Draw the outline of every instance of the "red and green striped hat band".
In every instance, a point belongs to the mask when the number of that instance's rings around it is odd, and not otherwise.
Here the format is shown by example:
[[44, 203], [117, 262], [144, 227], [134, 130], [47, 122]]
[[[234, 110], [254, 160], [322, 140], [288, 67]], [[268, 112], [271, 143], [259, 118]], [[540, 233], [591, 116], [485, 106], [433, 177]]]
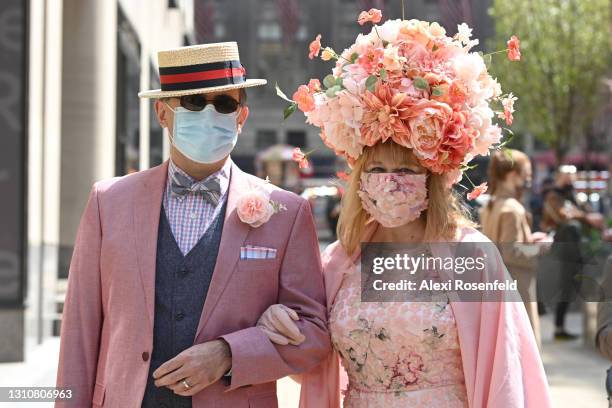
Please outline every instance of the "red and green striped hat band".
[[188, 90], [221, 86], [242, 84], [246, 82], [246, 70], [238, 60], [223, 61], [183, 66], [165, 67], [160, 67], [159, 70], [161, 86], [161, 90], [165, 92], [170, 91], [177, 91]]

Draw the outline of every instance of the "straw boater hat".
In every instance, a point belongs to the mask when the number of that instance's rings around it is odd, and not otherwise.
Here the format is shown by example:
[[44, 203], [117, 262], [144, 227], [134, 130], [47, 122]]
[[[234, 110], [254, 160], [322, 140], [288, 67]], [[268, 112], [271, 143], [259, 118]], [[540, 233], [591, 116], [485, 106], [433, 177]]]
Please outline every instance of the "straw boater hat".
[[159, 73], [161, 89], [139, 92], [138, 97], [149, 98], [178, 97], [186, 95], [217, 92], [264, 85], [268, 82], [264, 79], [247, 79], [245, 69], [240, 62], [237, 42], [225, 42], [182, 47], [158, 52]]

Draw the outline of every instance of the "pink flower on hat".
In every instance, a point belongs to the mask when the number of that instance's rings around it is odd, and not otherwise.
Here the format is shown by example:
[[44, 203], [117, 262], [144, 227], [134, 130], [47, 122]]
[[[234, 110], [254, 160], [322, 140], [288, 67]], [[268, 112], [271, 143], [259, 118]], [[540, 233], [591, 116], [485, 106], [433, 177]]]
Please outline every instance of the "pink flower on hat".
[[321, 34], [318, 34], [315, 39], [309, 45], [309, 59], [313, 59], [314, 57], [318, 56], [321, 49], [321, 41], [320, 43], [321, 38]]
[[304, 112], [308, 112], [314, 110], [315, 106], [314, 98], [310, 91], [309, 87], [305, 85], [301, 85], [298, 89], [293, 95], [293, 99], [297, 104], [300, 110]]
[[409, 129], [405, 121], [410, 113], [410, 105], [406, 94], [393, 92], [389, 85], [385, 84], [378, 84], [374, 93], [366, 91], [363, 97], [365, 111], [361, 131], [365, 145], [372, 146], [379, 141], [384, 142], [390, 138], [395, 137], [400, 139], [408, 137]]
[[511, 61], [520, 61], [521, 57], [520, 48], [520, 41], [514, 34], [507, 43], [508, 49], [508, 59]]
[[369, 22], [376, 24], [380, 22], [382, 18], [382, 14], [381, 10], [373, 8], [368, 11], [362, 11], [359, 16], [358, 19], [358, 24], [363, 25]]
[[451, 108], [446, 104], [433, 101], [428, 101], [424, 100], [412, 107], [410, 114], [409, 126], [410, 130], [408, 139], [406, 140], [395, 138], [396, 142], [400, 144], [413, 149], [416, 156], [421, 159], [437, 160], [440, 146], [443, 140], [446, 124], [451, 120], [453, 112]]
[[317, 79], [310, 79], [309, 83], [308, 84], [309, 92], [314, 94], [314, 93], [322, 91], [321, 90], [321, 84], [319, 80]]
[[470, 200], [474, 200], [487, 191], [488, 187], [487, 183], [486, 182], [479, 185], [480, 186], [475, 186], [473, 190], [467, 194], [467, 199]]
[[292, 153], [292, 160], [298, 163], [298, 165], [300, 169], [307, 168], [309, 167], [309, 162], [307, 158], [305, 153], [298, 147], [295, 147]]
[[466, 125], [466, 114], [461, 112], [453, 112], [452, 116], [445, 127], [443, 136], [438, 149], [438, 153], [436, 158], [422, 160], [422, 164], [433, 172], [439, 174], [445, 173], [457, 168], [466, 163], [466, 157], [474, 145], [475, 131]]
[[511, 92], [508, 96], [502, 99], [502, 105], [504, 109], [504, 112], [499, 116], [504, 118], [505, 120], [507, 125], [511, 125], [513, 121], [514, 105], [514, 104], [517, 99], [516, 96], [515, 98]]

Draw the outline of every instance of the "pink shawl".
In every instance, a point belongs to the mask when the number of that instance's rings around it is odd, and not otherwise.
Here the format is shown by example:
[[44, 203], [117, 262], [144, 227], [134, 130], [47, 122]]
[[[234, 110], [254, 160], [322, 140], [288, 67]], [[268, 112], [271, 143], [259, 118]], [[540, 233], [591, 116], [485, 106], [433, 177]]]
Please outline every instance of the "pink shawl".
[[[450, 302], [457, 325], [469, 408], [516, 408], [523, 407], [544, 408], [551, 407], [548, 385], [540, 356], [523, 303], [519, 300], [511, 302]], [[301, 376], [300, 408], [337, 408], [341, 406], [341, 389], [345, 389], [348, 382], [347, 374], [340, 365], [338, 354], [334, 349], [321, 364], [311, 371]], [[335, 241], [322, 254], [328, 309], [329, 314], [344, 275], [350, 272], [359, 256], [356, 252], [350, 259], [339, 243]], [[487, 273], [502, 277], [509, 275], [494, 245], [484, 245], [487, 256]], [[472, 228], [463, 228], [457, 242], [490, 242], [484, 235]], [[443, 248], [453, 251], [450, 245], [433, 245], [433, 256], [450, 256]], [[364, 236], [364, 241], [368, 242], [376, 227], [371, 227]]]

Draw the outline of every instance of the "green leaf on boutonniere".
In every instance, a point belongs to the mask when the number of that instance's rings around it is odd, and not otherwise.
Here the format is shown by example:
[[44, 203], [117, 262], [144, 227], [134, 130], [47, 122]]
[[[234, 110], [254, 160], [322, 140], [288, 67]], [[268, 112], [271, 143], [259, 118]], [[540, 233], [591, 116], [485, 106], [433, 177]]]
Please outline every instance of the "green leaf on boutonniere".
[[277, 95], [286, 101], [292, 103], [294, 103], [294, 101], [288, 98], [280, 88], [278, 84], [279, 83], [275, 83], [275, 87]]
[[284, 110], [284, 119], [286, 119], [291, 115], [297, 110], [297, 104], [295, 103], [290, 104], [292, 105], [287, 106]]
[[374, 92], [376, 83], [378, 80], [378, 78], [376, 76], [372, 75], [366, 79], [366, 83], [365, 83], [367, 91]]
[[359, 55], [357, 52], [355, 52], [351, 55], [350, 59], [351, 63], [356, 63], [354, 62], [358, 59]]
[[437, 86], [433, 88], [433, 90], [432, 94], [435, 96], [442, 96], [444, 93], [443, 89], [441, 87]]
[[279, 202], [272, 200], [269, 201], [273, 208], [273, 211], [275, 214], [280, 212], [283, 211], [287, 210], [287, 207], [283, 204]]
[[429, 88], [429, 84], [424, 78], [420, 77], [415, 77], [413, 81], [415, 87], [419, 89], [426, 90], [430, 89]]
[[328, 89], [327, 88], [326, 95], [327, 97], [331, 98], [335, 97], [337, 92], [338, 92], [343, 88], [339, 87], [341, 86], [335, 85]]
[[337, 79], [336, 77], [336, 81], [335, 85], [341, 87], [339, 88], [343, 88], [343, 81], [342, 77], [338, 77]]
[[336, 85], [336, 79], [332, 74], [328, 74], [323, 80], [323, 84], [326, 88], [330, 88]]
[[382, 80], [386, 80], [388, 75], [387, 76], [387, 71], [385, 69], [381, 69], [380, 72], [380, 77]]

